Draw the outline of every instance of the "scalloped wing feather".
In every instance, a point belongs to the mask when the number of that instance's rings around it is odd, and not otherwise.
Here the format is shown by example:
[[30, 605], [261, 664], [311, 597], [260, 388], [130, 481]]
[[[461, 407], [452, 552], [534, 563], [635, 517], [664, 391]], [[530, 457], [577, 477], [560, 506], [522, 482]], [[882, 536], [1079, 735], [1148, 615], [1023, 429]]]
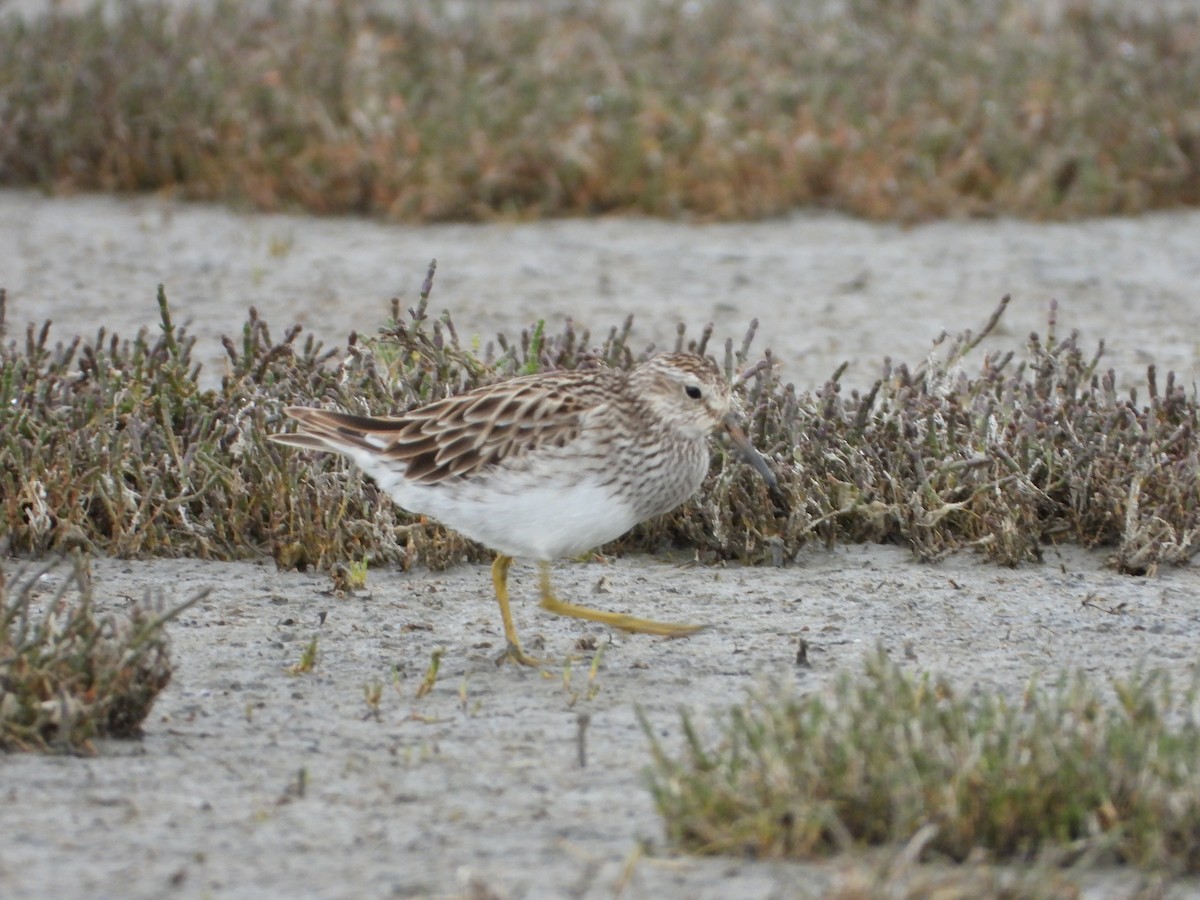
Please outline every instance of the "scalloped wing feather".
[[[272, 436], [278, 442], [307, 448], [332, 450], [365, 449], [379, 455], [381, 462], [394, 461], [405, 465], [405, 480], [430, 486], [449, 479], [470, 476], [549, 444], [562, 447], [579, 436], [585, 412], [607, 402], [617, 385], [595, 381], [597, 372], [587, 373], [593, 390], [581, 391], [577, 373], [563, 373], [557, 378], [542, 376], [519, 378], [438, 401], [395, 418], [378, 418], [305, 407], [290, 407], [285, 412], [302, 423], [299, 433]], [[570, 390], [562, 390], [571, 381]]]

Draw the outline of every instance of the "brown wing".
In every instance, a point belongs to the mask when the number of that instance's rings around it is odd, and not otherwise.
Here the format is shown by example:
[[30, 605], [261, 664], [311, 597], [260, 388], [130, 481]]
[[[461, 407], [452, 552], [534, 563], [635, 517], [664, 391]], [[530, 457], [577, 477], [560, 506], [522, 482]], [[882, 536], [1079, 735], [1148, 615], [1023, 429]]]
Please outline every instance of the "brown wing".
[[616, 387], [605, 372], [590, 371], [585, 378], [574, 372], [518, 378], [446, 399], [395, 418], [375, 418], [311, 408], [291, 407], [285, 411], [302, 424], [299, 433], [272, 436], [279, 443], [318, 449], [365, 449], [406, 465], [405, 478], [413, 483], [432, 484], [451, 478], [471, 475], [546, 445], [563, 446], [578, 436], [584, 412], [605, 402]]

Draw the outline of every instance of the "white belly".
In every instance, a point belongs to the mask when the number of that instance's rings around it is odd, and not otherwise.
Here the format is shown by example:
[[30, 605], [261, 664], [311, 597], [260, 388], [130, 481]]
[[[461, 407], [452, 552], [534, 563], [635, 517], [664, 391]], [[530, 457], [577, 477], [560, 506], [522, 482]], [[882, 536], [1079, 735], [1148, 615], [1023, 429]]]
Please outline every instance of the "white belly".
[[367, 453], [351, 454], [357, 464], [406, 511], [429, 516], [469, 538], [505, 555], [540, 560], [574, 557], [622, 535], [639, 522], [632, 505], [617, 497], [611, 489], [584, 475], [578, 482], [559, 481], [554, 484], [526, 473], [510, 473], [501, 479], [479, 478], [452, 480], [432, 485], [413, 485], [395, 472], [380, 466]]

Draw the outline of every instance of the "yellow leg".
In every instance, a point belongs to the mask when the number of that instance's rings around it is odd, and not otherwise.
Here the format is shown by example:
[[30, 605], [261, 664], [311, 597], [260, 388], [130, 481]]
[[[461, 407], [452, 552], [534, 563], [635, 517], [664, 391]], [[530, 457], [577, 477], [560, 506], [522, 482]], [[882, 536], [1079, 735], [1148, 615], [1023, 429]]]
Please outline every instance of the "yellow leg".
[[497, 665], [509, 660], [527, 666], [539, 666], [539, 661], [526, 655], [522, 649], [513, 622], [509, 605], [507, 582], [508, 571], [512, 561], [510, 557], [498, 553], [492, 567], [493, 582], [500, 610], [507, 643], [506, 650], [496, 659]]
[[551, 586], [549, 564], [543, 561], [540, 566], [541, 606], [552, 613], [599, 622], [624, 631], [657, 635], [673, 638], [687, 636], [702, 630], [707, 626], [701, 625], [658, 622], [617, 613], [605, 612], [564, 602], [555, 597]]

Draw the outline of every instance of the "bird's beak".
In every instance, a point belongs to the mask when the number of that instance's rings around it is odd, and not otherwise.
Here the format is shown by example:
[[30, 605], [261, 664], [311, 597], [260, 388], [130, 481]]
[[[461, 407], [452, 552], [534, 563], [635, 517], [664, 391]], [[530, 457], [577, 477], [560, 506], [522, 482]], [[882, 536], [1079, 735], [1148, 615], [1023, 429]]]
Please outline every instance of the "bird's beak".
[[767, 484], [769, 493], [777, 510], [786, 517], [790, 511], [787, 499], [780, 488], [775, 474], [763, 457], [752, 444], [734, 415], [730, 414], [724, 419], [723, 426], [740, 452], [743, 460], [758, 472]]

